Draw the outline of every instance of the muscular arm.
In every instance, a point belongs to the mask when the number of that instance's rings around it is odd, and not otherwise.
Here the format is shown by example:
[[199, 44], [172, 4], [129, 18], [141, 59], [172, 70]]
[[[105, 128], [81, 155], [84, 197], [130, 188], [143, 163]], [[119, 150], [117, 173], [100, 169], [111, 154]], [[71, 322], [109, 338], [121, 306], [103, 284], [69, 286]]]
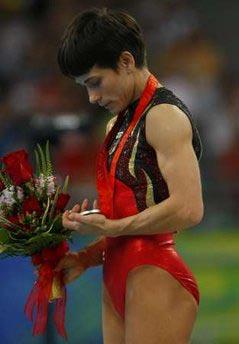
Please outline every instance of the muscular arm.
[[186, 115], [179, 109], [173, 105], [163, 104], [154, 107], [148, 114], [146, 120], [146, 138], [149, 144], [155, 149], [158, 163], [162, 174], [168, 186], [169, 192], [169, 198], [158, 204], [148, 208], [136, 215], [119, 220], [113, 224], [111, 236], [163, 233], [188, 228], [197, 224], [201, 221], [203, 214], [203, 206], [201, 185], [199, 168], [197, 159], [192, 146], [192, 130], [190, 122]]

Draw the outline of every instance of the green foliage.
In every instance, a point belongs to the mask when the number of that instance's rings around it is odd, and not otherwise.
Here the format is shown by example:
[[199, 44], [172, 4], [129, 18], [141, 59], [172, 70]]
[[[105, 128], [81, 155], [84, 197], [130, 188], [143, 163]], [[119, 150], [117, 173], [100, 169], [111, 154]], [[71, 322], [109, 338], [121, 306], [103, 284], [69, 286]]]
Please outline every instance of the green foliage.
[[[25, 240], [24, 244], [22, 243], [17, 242], [13, 242], [3, 245], [4, 249], [0, 255], [0, 258], [4, 258], [8, 256], [30, 256], [34, 254], [38, 253], [42, 251], [42, 249], [47, 248], [53, 247], [57, 245], [61, 242], [65, 240], [71, 240], [70, 236], [70, 232], [68, 230], [66, 231], [62, 231], [62, 233], [61, 234], [57, 233], [51, 233], [43, 232], [45, 233], [40, 233], [34, 236], [27, 240]], [[1, 248], [1, 243], [0, 246]]]
[[39, 178], [41, 172], [40, 163], [40, 158], [38, 153], [37, 150], [34, 150], [35, 157], [36, 163], [36, 174]]
[[14, 229], [15, 230], [21, 230], [21, 227], [17, 226], [17, 225], [12, 223], [12, 222], [9, 221], [5, 218], [1, 216], [0, 217], [0, 225], [2, 224], [6, 225], [10, 228]]
[[9, 177], [10, 176], [6, 176], [8, 175], [2, 173], [1, 171], [0, 174], [0, 180], [2, 181], [6, 188], [10, 187], [11, 185], [11, 181]]
[[49, 141], [48, 140], [45, 147], [45, 152], [39, 144], [37, 144], [37, 149], [34, 150], [35, 154], [36, 164], [36, 174], [39, 176], [41, 174], [46, 177], [51, 176], [53, 173], [53, 169], [51, 160], [50, 155], [49, 145]]
[[8, 242], [9, 241], [9, 237], [8, 233], [5, 229], [1, 228], [0, 229], [0, 244], [4, 244]]
[[[0, 227], [0, 258], [4, 258], [8, 256], [28, 256], [40, 252], [43, 248], [57, 246], [62, 240], [68, 240], [72, 241], [72, 231], [62, 228], [62, 214], [58, 214], [49, 224], [46, 224], [46, 221], [42, 219], [40, 226], [36, 227], [34, 231], [27, 231], [20, 227], [15, 227], [15, 225], [8, 221], [3, 222], [13, 229], [11, 230], [6, 230]], [[45, 215], [49, 210], [49, 206], [46, 210]]]
[[50, 206], [50, 198], [48, 197], [47, 201], [47, 205], [44, 213], [42, 219], [41, 224], [44, 225], [45, 224], [48, 213]]
[[46, 165], [47, 171], [47, 175], [49, 176], [53, 174], [53, 169], [50, 157], [49, 145], [49, 141], [47, 141], [45, 151]]
[[69, 182], [69, 176], [66, 176], [63, 187], [62, 191], [63, 193], [67, 193], [67, 190]]
[[8, 232], [0, 228], [0, 258], [4, 258], [8, 256], [27, 256], [32, 255], [38, 253], [43, 249], [47, 247], [52, 247], [57, 245], [61, 242], [65, 240], [72, 240], [72, 236], [71, 231], [63, 229], [61, 221], [61, 215], [57, 215], [52, 224], [49, 228], [46, 226], [38, 227], [34, 232], [26, 233], [23, 236], [22, 233], [16, 232], [6, 233]]

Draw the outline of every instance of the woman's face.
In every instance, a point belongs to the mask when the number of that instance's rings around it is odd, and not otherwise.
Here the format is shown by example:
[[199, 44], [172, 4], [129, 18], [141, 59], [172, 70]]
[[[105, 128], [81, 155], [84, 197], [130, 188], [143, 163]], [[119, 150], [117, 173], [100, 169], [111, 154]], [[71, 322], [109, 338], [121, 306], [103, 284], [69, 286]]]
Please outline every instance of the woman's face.
[[79, 77], [75, 78], [76, 82], [82, 85], [86, 86], [88, 93], [90, 103], [97, 104], [105, 108], [112, 113], [117, 114], [128, 106], [133, 99], [134, 91], [134, 82], [133, 73], [129, 73], [127, 68], [121, 67], [118, 68], [117, 71], [109, 68], [103, 68], [95, 66], [91, 68], [90, 72]]

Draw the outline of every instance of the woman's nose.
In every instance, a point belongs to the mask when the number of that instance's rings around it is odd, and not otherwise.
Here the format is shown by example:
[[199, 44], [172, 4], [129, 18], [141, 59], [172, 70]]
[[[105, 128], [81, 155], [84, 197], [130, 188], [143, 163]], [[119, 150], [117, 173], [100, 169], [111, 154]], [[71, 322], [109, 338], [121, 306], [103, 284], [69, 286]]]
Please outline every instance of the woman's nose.
[[92, 104], [98, 103], [101, 97], [100, 97], [99, 93], [93, 91], [89, 91], [88, 96], [89, 94], [89, 102]]

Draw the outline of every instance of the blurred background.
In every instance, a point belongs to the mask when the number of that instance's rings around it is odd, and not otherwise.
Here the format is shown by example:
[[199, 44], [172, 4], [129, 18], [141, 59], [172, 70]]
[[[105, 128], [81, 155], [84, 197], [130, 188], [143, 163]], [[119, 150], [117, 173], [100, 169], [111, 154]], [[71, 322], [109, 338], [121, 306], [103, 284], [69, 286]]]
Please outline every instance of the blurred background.
[[[95, 182], [95, 157], [105, 132], [105, 125], [111, 115], [88, 103], [87, 92], [60, 74], [56, 60], [57, 47], [64, 28], [78, 12], [94, 6], [124, 9], [136, 18], [143, 29], [147, 46], [149, 68], [167, 88], [171, 89], [186, 103], [194, 117], [202, 137], [204, 152], [200, 163], [204, 194], [205, 208], [204, 220], [199, 226], [178, 236], [177, 248], [197, 276], [201, 292], [201, 305], [192, 340], [193, 344], [239, 344], [238, 322], [239, 318], [239, 232], [239, 64], [239, 47], [237, 33], [239, 29], [239, 0], [144, 0], [130, 1], [123, 0], [99, 1], [60, 0], [56, 1], [38, 0], [0, 0], [0, 156], [10, 151], [25, 148], [32, 154], [35, 143], [45, 143], [48, 138], [51, 144], [51, 151], [57, 175], [63, 179], [68, 173], [71, 179], [69, 191], [72, 196], [71, 205], [87, 196], [92, 201], [96, 197]], [[7, 259], [0, 262], [0, 344], [63, 343], [49, 321], [46, 335], [34, 339], [31, 335], [31, 325], [23, 314], [24, 305], [34, 280], [33, 268], [27, 259]], [[101, 309], [102, 271], [100, 267], [89, 270], [79, 279], [68, 287], [68, 298], [66, 322], [70, 344], [102, 344]], [[88, 237], [76, 238], [71, 250], [77, 250], [95, 238]]]

